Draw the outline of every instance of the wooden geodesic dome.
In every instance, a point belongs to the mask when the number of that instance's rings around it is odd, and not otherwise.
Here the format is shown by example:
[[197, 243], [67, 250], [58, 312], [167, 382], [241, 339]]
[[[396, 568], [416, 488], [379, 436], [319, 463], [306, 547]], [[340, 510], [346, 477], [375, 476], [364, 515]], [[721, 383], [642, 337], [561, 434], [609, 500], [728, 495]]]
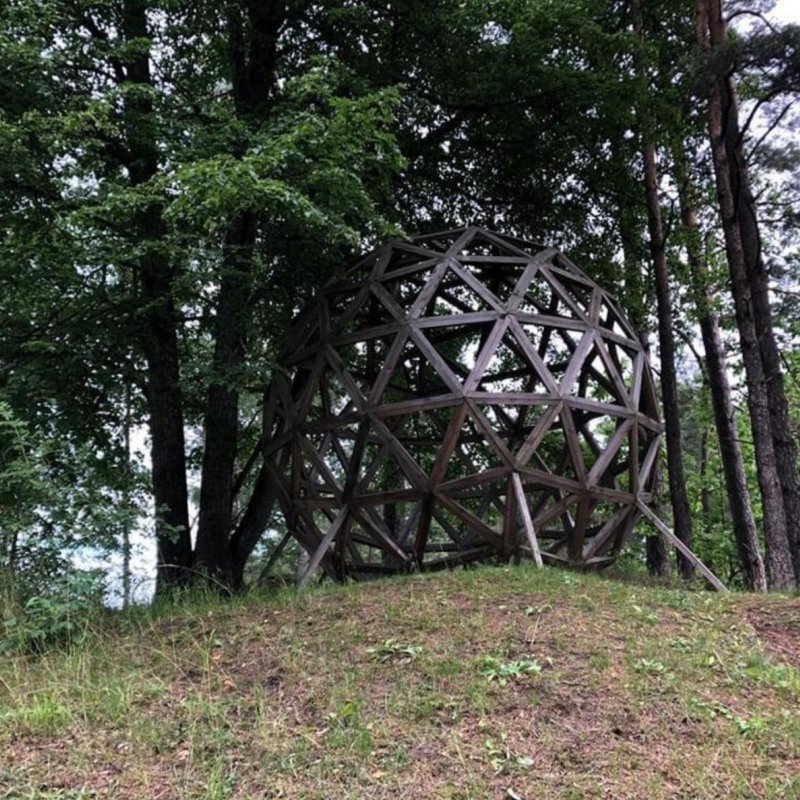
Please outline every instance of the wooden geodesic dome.
[[417, 569], [436, 569], [469, 562], [526, 557], [584, 565], [608, 564], [619, 552], [650, 498], [655, 478], [661, 426], [651, 373], [643, 347], [615, 300], [559, 251], [472, 227], [387, 243], [324, 288], [294, 327], [267, 400], [266, 415], [273, 436], [265, 451], [289, 539], [293, 537], [312, 555], [308, 574], [319, 565], [334, 578]]

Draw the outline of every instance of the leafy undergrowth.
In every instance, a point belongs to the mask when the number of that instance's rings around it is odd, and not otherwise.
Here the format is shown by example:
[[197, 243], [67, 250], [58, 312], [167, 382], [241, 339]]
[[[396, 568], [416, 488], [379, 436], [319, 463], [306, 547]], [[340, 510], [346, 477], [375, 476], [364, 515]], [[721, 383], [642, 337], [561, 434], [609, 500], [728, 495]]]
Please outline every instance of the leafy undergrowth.
[[204, 798], [671, 798], [800, 798], [800, 675], [796, 668], [800, 635], [800, 599], [716, 595], [644, 587], [607, 578], [523, 567], [485, 569], [314, 590], [301, 597], [251, 598], [114, 617], [72, 652], [0, 661], [0, 798]]

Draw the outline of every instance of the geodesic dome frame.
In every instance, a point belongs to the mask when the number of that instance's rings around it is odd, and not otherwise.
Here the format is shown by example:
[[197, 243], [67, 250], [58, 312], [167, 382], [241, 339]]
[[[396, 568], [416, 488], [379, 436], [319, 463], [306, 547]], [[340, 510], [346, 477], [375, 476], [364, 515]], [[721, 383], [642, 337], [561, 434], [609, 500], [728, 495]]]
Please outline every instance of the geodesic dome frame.
[[583, 565], [603, 565], [615, 559], [650, 500], [656, 476], [661, 427], [652, 376], [645, 351], [615, 300], [559, 251], [472, 227], [390, 242], [328, 284], [294, 326], [266, 401], [265, 420], [273, 435], [264, 452], [288, 531], [280, 547], [293, 537], [312, 555], [307, 575], [320, 566], [335, 579], [518, 557]]

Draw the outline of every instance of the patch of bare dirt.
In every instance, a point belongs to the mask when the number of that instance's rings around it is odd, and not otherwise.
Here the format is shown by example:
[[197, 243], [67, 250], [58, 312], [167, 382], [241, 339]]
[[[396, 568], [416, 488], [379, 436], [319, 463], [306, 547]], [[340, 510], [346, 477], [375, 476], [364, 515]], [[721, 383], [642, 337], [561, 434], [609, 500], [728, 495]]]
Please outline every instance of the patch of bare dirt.
[[752, 604], [747, 608], [746, 617], [771, 655], [782, 662], [793, 666], [800, 663], [800, 598], [779, 603]]

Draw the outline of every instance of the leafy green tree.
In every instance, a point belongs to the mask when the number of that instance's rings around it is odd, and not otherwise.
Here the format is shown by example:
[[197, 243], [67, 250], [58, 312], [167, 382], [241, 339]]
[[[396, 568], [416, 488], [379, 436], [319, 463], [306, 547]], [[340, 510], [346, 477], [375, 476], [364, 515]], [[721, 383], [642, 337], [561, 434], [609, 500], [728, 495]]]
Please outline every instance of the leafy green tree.
[[[126, 387], [135, 391], [134, 404], [149, 428], [159, 557], [159, 588], [186, 580], [199, 569], [228, 585], [240, 584], [245, 561], [267, 521], [258, 496], [263, 482], [236, 474], [239, 467], [258, 465], [239, 445], [242, 404], [252, 413], [266, 384], [282, 331], [307, 294], [364, 239], [395, 231], [387, 215], [392, 174], [402, 165], [391, 130], [398, 96], [394, 89], [360, 92], [345, 69], [326, 58], [295, 62], [281, 47], [305, 26], [303, 8], [251, 2], [188, 9], [170, 2], [114, 1], [31, 4], [18, 0], [4, 7], [6, 36], [0, 56], [9, 70], [22, 53], [31, 96], [25, 104], [9, 94], [2, 106], [5, 138], [19, 149], [26, 180], [5, 174], [17, 200], [4, 213], [4, 278], [18, 288], [3, 310], [9, 323], [26, 320], [4, 358], [7, 392], [28, 396], [51, 360], [58, 367], [52, 384], [40, 390], [47, 403], [75, 415], [64, 425], [98, 448], [118, 437]], [[202, 463], [197, 553], [190, 540], [188, 474], [197, 462]], [[97, 410], [87, 408], [93, 402], [107, 408], [108, 425], [97, 433]], [[199, 454], [187, 447], [186, 431], [199, 440]], [[39, 272], [35, 292], [21, 277]], [[266, 434], [250, 431], [251, 449]], [[241, 515], [234, 519], [234, 486]]]
[[[171, 0], [8, 0], [0, 9], [0, 143], [8, 156], [0, 166], [0, 323], [9, 335], [0, 340], [0, 394], [16, 424], [47, 446], [47, 461], [117, 503], [129, 491], [131, 458], [124, 431], [146, 428], [161, 590], [203, 575], [231, 589], [242, 585], [248, 560], [270, 520], [275, 499], [270, 464], [261, 453], [272, 432], [263, 401], [289, 321], [322, 282], [361, 248], [405, 228], [424, 231], [477, 221], [566, 248], [621, 297], [644, 342], [657, 327], [655, 282], [646, 261], [648, 211], [640, 188], [648, 141], [660, 149], [662, 173], [681, 183], [675, 197], [651, 179], [651, 209], [661, 212], [669, 304], [661, 284], [659, 317], [672, 316], [676, 331], [691, 331], [698, 294], [686, 230], [678, 232], [670, 202], [687, 199], [679, 166], [703, 188], [710, 171], [701, 161], [705, 119], [694, 90], [693, 9], [681, 2], [642, 3], [644, 42], [632, 29], [630, 3], [604, 0], [510, 0], [500, 3], [404, 0], [391, 4], [238, 0], [184, 5]], [[741, 73], [748, 92], [768, 104], [797, 90], [796, 36], [780, 32], [715, 42], [702, 75]], [[713, 233], [708, 201], [700, 191], [692, 198], [702, 231]], [[790, 239], [793, 206], [783, 206], [783, 236]], [[755, 150], [780, 162], [769, 136]], [[791, 291], [792, 259], [785, 259], [785, 286]], [[107, 525], [97, 521], [91, 534], [100, 543]], [[741, 143], [729, 142], [728, 155], [741, 156]], [[794, 315], [789, 291], [784, 318]], [[769, 110], [778, 123], [792, 115]]]

